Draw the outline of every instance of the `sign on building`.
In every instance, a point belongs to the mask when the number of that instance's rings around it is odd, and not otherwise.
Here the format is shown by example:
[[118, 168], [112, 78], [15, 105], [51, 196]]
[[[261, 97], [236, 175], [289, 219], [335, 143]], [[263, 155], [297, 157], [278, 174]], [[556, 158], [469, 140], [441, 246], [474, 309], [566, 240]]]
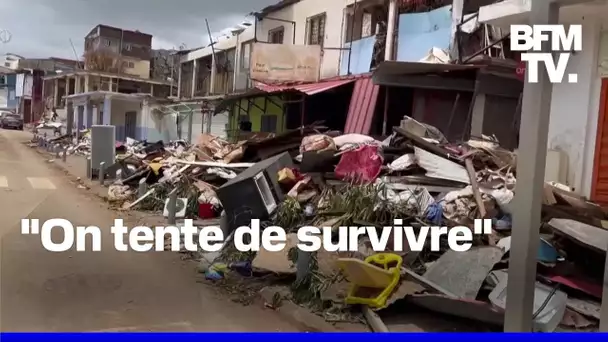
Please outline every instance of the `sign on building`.
[[250, 78], [254, 80], [263, 82], [268, 81], [286, 81], [309, 82], [317, 82], [319, 79], [321, 59], [321, 47], [318, 45], [291, 45], [260, 43], [255, 43], [252, 48], [250, 62]]

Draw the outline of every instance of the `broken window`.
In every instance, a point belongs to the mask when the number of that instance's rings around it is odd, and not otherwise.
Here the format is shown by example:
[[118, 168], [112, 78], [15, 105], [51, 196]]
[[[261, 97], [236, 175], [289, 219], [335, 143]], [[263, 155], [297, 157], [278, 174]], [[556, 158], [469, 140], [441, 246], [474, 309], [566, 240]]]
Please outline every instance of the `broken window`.
[[268, 36], [269, 34], [268, 41], [269, 43], [274, 44], [283, 44], [284, 36], [284, 27], [282, 26], [277, 28], [276, 28], [269, 31]]
[[361, 37], [368, 37], [373, 35], [374, 34], [372, 28], [372, 13], [368, 12], [364, 12], [362, 18], [362, 22]]
[[325, 33], [325, 28], [326, 14], [324, 13], [308, 18], [308, 24], [307, 45], [319, 45], [323, 46]]
[[261, 118], [261, 132], [270, 133], [276, 133], [277, 129], [278, 117], [275, 115], [262, 115]]
[[241, 64], [240, 66], [242, 70], [248, 70], [250, 66], [250, 65], [251, 43], [244, 43], [243, 45], [242, 43], [241, 54]]

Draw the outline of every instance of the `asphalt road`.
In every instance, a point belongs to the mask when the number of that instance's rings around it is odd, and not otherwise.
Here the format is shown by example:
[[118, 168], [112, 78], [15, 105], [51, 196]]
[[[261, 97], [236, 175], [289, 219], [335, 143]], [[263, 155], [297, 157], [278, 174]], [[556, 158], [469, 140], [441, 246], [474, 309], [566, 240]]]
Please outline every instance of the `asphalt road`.
[[92, 225], [105, 227], [103, 241], [110, 241], [109, 227], [119, 213], [111, 211], [98, 199], [75, 186], [64, 174], [48, 165], [46, 161], [22, 143], [32, 135], [24, 132], [0, 130], [0, 331], [41, 331], [45, 332], [68, 331], [297, 331], [297, 328], [284, 321], [274, 312], [255, 305], [244, 307], [218, 295], [216, 291], [197, 282], [193, 264], [182, 262], [177, 254], [169, 252], [152, 253], [116, 252], [106, 243], [101, 252], [71, 252], [56, 253], [44, 251], [37, 235], [20, 235], [20, 222], [21, 218], [36, 218], [42, 221], [53, 218], [69, 219], [74, 225]]

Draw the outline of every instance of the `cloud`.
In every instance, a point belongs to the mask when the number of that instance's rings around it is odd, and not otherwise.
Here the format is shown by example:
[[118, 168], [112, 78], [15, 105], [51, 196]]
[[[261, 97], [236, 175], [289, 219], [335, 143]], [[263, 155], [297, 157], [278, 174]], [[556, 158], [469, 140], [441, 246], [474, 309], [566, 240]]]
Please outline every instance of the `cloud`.
[[0, 53], [11, 52], [33, 58], [56, 57], [71, 58], [82, 55], [84, 44], [84, 37], [95, 25], [102, 24], [133, 30], [139, 30], [153, 35], [153, 48], [177, 48], [182, 45], [192, 48], [208, 44], [209, 39], [205, 21], [207, 17], [211, 32], [219, 32], [227, 27], [236, 25], [242, 22], [248, 13], [279, 1], [277, 0], [108, 0], [103, 1], [87, 0], [63, 0], [59, 1], [39, 0], [21, 0], [17, 1], [0, 1], [0, 12], [2, 16], [0, 23], [0, 30], [8, 30], [13, 37], [9, 43], [0, 43]]

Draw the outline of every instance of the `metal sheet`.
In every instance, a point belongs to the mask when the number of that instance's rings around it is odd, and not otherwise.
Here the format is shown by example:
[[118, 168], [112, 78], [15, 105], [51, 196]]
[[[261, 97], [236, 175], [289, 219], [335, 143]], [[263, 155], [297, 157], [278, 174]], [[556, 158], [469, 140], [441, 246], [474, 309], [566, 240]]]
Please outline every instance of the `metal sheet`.
[[350, 104], [346, 123], [344, 133], [348, 133], [369, 134], [370, 132], [379, 92], [379, 86], [374, 84], [373, 83], [371, 77], [367, 77], [356, 80]]
[[297, 91], [308, 95], [312, 95], [326, 91], [355, 81], [354, 79], [339, 79], [341, 80], [326, 81], [322, 81], [314, 83], [299, 84], [283, 85], [270, 85], [259, 83], [254, 87], [267, 93], [276, 93], [288, 91]]
[[449, 251], [444, 254], [427, 270], [423, 276], [427, 279], [443, 287], [460, 298], [467, 299], [475, 299], [484, 281], [496, 263], [501, 260], [504, 254], [503, 250], [498, 247], [484, 247], [474, 248], [466, 252]]

